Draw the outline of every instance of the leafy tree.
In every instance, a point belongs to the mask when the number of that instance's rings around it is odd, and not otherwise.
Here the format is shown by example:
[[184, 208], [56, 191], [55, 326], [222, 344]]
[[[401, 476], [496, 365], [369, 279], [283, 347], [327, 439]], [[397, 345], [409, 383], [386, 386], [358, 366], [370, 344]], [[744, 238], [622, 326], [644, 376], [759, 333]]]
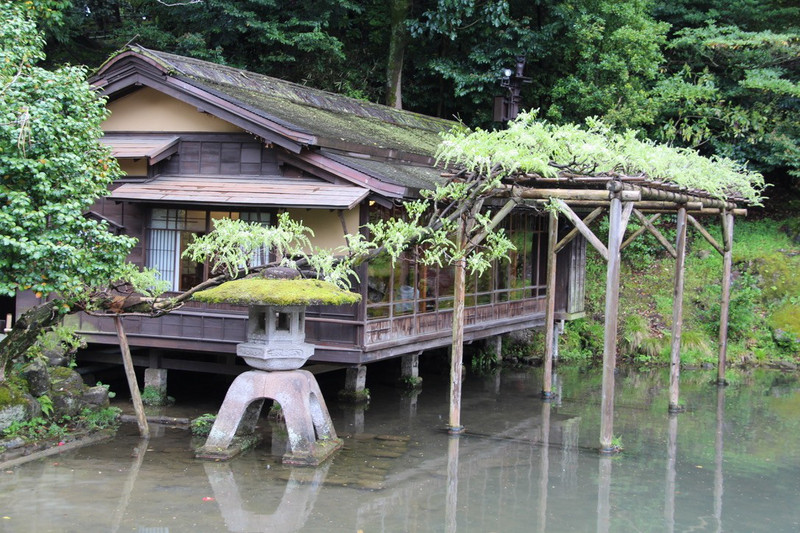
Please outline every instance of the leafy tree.
[[666, 52], [665, 77], [656, 87], [653, 102], [659, 113], [661, 127], [651, 132], [662, 139], [700, 148], [707, 153], [716, 153], [749, 162], [776, 181], [785, 173], [800, 179], [800, 129], [797, 118], [800, 107], [800, 35], [797, 28], [800, 6], [778, 0], [755, 3], [744, 0], [726, 1], [712, 0], [704, 2], [660, 2], [655, 14], [673, 25]]
[[[134, 239], [111, 234], [106, 223], [83, 215], [97, 198], [107, 193], [107, 187], [120, 172], [115, 161], [97, 140], [101, 135], [100, 125], [106, 114], [104, 103], [86, 82], [84, 68], [65, 67], [50, 72], [35, 65], [42, 57], [43, 40], [36, 30], [33, 18], [16, 5], [3, 4], [0, 8], [0, 118], [2, 125], [0, 141], [0, 294], [12, 295], [21, 290], [31, 290], [41, 297], [57, 296], [29, 314], [37, 324], [18, 346], [23, 346], [39, 333], [37, 328], [51, 325], [60, 314], [83, 305], [92, 287], [107, 283], [118, 275]], [[0, 344], [0, 380], [8, 359], [20, 352], [13, 348], [29, 321], [21, 320], [22, 324]]]

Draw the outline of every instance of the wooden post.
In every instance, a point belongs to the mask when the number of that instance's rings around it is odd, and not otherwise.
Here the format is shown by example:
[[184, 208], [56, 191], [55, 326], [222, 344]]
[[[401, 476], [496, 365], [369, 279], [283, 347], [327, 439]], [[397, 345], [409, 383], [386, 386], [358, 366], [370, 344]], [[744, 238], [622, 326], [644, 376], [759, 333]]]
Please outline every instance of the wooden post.
[[[454, 297], [452, 336], [450, 384], [450, 409], [448, 431], [453, 434], [460, 433], [465, 429], [460, 422], [461, 389], [462, 385], [464, 320], [465, 284], [466, 262], [463, 257], [455, 262]], [[463, 221], [457, 238], [459, 249], [463, 244]]]
[[139, 431], [141, 437], [149, 437], [149, 429], [139, 388], [135, 373], [134, 367], [126, 334], [124, 330], [121, 317], [117, 314], [114, 318], [114, 322], [120, 345], [124, 367], [138, 424]]
[[557, 255], [555, 248], [557, 242], [558, 224], [558, 213], [551, 209], [549, 216], [549, 229], [547, 265], [546, 300], [545, 323], [545, 345], [542, 393], [542, 399], [553, 399], [552, 386], [553, 349], [555, 320], [556, 264]]
[[728, 385], [725, 376], [725, 371], [727, 363], [727, 351], [728, 327], [731, 286], [732, 254], [733, 237], [734, 215], [729, 211], [724, 211], [721, 215], [723, 230], [723, 270], [719, 342], [718, 373], [717, 380], [717, 384], [721, 386]]
[[601, 418], [600, 453], [613, 453], [617, 450], [612, 447], [613, 433], [615, 373], [616, 359], [619, 298], [621, 227], [622, 215], [622, 203], [618, 193], [622, 187], [621, 183], [612, 181], [608, 183], [612, 194], [609, 215], [608, 248], [604, 340], [602, 393], [601, 398]]
[[676, 233], [677, 231], [676, 250], [677, 254], [675, 268], [673, 299], [670, 375], [670, 395], [668, 411], [672, 413], [680, 412], [684, 409], [679, 405], [679, 385], [681, 337], [683, 317], [683, 311], [682, 307], [684, 287], [687, 213], [685, 207], [678, 209]]

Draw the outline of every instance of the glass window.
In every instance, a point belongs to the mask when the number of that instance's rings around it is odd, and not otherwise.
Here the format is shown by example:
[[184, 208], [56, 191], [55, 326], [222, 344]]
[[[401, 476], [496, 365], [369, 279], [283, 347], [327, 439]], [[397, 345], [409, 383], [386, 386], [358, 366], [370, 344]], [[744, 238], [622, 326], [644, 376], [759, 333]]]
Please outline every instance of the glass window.
[[[208, 276], [207, 265], [181, 256], [195, 236], [204, 235], [213, 228], [213, 221], [222, 218], [243, 219], [268, 224], [271, 220], [269, 212], [248, 212], [192, 210], [155, 208], [151, 212], [150, 224], [147, 233], [146, 256], [146, 266], [157, 269], [161, 278], [170, 282], [172, 291], [185, 291], [200, 283]], [[252, 263], [264, 264], [268, 256], [267, 250], [256, 252]]]

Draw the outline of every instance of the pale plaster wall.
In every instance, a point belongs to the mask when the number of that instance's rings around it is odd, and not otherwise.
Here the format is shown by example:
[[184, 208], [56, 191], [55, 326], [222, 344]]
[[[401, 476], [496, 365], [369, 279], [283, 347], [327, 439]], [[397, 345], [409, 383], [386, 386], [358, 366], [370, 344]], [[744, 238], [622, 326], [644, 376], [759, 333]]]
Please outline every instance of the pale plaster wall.
[[112, 113], [102, 126], [103, 130], [107, 132], [121, 131], [152, 132], [240, 132], [244, 131], [234, 125], [208, 114], [199, 112], [195, 107], [150, 88], [146, 87], [108, 103], [107, 107]]
[[145, 158], [142, 158], [135, 160], [124, 158], [120, 158], [118, 161], [120, 168], [129, 176], [147, 176], [147, 163]]
[[[320, 248], [333, 249], [346, 245], [342, 225], [336, 210], [312, 209], [288, 209], [290, 216], [293, 220], [301, 221], [314, 231], [315, 235], [311, 240], [312, 244]], [[351, 210], [344, 212], [345, 223], [347, 228], [347, 233], [354, 234], [359, 230], [359, 205]]]

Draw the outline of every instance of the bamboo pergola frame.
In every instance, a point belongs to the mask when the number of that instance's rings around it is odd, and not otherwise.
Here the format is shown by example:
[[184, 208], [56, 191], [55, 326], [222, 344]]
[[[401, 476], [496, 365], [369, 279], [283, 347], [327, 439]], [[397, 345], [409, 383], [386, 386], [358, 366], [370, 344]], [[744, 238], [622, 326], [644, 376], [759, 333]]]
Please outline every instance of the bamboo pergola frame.
[[[544, 369], [542, 397], [547, 400], [554, 396], [551, 389], [554, 345], [555, 255], [578, 235], [583, 235], [607, 262], [600, 442], [600, 453], [612, 453], [616, 451], [612, 445], [613, 432], [615, 373], [617, 346], [621, 251], [647, 230], [676, 259], [673, 286], [672, 332], [670, 350], [670, 373], [669, 412], [676, 413], [683, 410], [679, 402], [680, 352], [683, 317], [683, 299], [687, 226], [691, 224], [723, 257], [722, 292], [717, 379], [718, 386], [726, 385], [725, 370], [727, 362], [727, 333], [730, 301], [734, 215], [746, 215], [746, 210], [739, 207], [739, 201], [723, 201], [712, 197], [703, 191], [681, 189], [671, 185], [634, 178], [615, 177], [611, 178], [574, 177], [567, 179], [545, 179], [517, 180], [529, 186], [542, 184], [563, 186], [549, 189], [527, 188], [519, 194], [526, 203], [541, 203], [546, 198], [557, 205], [558, 210], [550, 210], [548, 247]], [[664, 212], [677, 214], [677, 237], [673, 246], [653, 224]], [[719, 244], [695, 217], [718, 214], [722, 225], [723, 243]], [[609, 220], [608, 241], [605, 245], [588, 226], [607, 212]], [[574, 228], [559, 241], [557, 237], [559, 215], [573, 223]], [[643, 225], [623, 241], [631, 214]], [[583, 219], [574, 211], [594, 208]], [[597, 185], [604, 186], [606, 190], [597, 190]]]

